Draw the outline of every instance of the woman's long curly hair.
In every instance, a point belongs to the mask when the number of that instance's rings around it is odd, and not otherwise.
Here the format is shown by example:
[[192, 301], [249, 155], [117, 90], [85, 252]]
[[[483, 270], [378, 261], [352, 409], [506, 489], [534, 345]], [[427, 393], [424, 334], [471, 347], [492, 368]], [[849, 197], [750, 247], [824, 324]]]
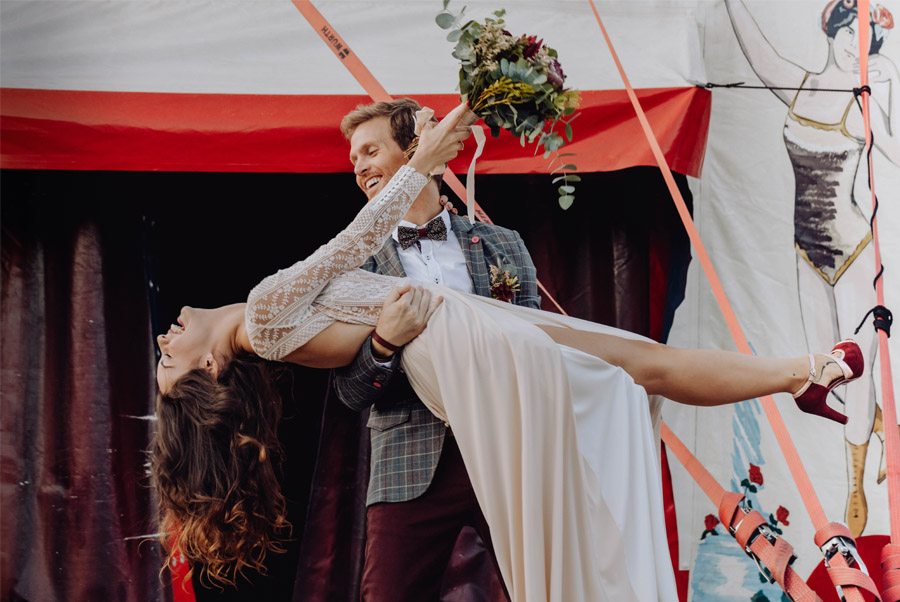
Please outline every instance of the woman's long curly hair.
[[157, 396], [157, 427], [152, 446], [152, 473], [159, 500], [160, 521], [168, 563], [177, 552], [183, 554], [193, 566], [201, 569], [201, 582], [215, 586], [232, 585], [246, 568], [264, 573], [264, 561], [268, 552], [284, 552], [282, 542], [291, 532], [286, 517], [285, 500], [276, 476], [276, 464], [283, 455], [276, 435], [281, 413], [281, 399], [273, 382], [274, 378], [266, 361], [247, 353], [233, 358], [216, 379], [202, 369], [193, 370], [179, 379], [166, 394]]

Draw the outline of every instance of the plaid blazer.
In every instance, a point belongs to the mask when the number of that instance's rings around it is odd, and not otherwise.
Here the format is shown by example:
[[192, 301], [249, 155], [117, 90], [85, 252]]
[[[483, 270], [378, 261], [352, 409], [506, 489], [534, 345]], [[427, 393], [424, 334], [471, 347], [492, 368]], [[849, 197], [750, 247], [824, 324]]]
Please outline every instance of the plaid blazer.
[[[338, 396], [345, 405], [358, 411], [371, 408], [367, 424], [370, 429], [371, 443], [371, 465], [367, 504], [408, 501], [423, 494], [431, 482], [440, 456], [447, 427], [426, 408], [413, 391], [399, 364], [399, 358], [396, 354], [389, 366], [374, 361], [368, 339], [351, 365], [335, 372], [335, 387]], [[451, 229], [458, 239], [465, 256], [476, 294], [490, 297], [489, 265], [510, 265], [515, 267], [521, 286], [512, 303], [538, 309], [541, 303], [536, 284], [536, 271], [531, 258], [519, 234], [509, 229], [480, 223], [471, 224], [468, 219], [451, 215]], [[406, 276], [396, 249], [396, 242], [391, 237], [380, 251], [368, 260], [361, 268], [377, 273], [402, 277]]]

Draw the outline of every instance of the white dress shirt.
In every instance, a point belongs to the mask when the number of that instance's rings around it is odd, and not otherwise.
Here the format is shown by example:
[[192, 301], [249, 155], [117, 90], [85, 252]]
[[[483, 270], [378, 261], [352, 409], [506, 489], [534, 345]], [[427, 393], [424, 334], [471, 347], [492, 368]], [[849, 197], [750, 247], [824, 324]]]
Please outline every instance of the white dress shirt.
[[[396, 243], [400, 261], [408, 277], [413, 280], [428, 283], [440, 284], [461, 292], [474, 293], [474, 287], [459, 240], [452, 230], [449, 212], [445, 209], [436, 217], [444, 221], [447, 232], [447, 240], [441, 241], [421, 239], [406, 249], [400, 248], [397, 227], [391, 235]], [[404, 220], [398, 226], [421, 228], [426, 224], [416, 225]]]

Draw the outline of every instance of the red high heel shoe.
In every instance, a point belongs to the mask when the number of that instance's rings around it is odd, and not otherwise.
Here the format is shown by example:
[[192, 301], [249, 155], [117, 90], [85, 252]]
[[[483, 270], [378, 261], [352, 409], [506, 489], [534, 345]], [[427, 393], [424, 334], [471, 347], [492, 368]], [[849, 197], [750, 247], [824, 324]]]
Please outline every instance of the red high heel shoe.
[[[809, 355], [810, 365], [808, 378], [805, 384], [793, 395], [798, 406], [804, 412], [817, 415], [843, 424], [847, 424], [847, 417], [828, 406], [826, 402], [828, 393], [837, 386], [855, 380], [863, 374], [864, 368], [864, 362], [860, 347], [855, 341], [847, 339], [835, 345], [830, 354], [830, 360], [838, 364], [841, 369], [842, 374], [827, 383], [821, 384], [815, 381], [817, 377], [814, 354]], [[824, 374], [824, 365], [822, 372]]]

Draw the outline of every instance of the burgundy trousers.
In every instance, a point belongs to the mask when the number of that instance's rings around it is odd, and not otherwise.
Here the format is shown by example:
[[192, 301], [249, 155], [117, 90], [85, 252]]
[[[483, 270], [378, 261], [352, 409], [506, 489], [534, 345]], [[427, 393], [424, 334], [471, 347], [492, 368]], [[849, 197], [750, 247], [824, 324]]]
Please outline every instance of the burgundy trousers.
[[361, 587], [361, 597], [364, 602], [436, 602], [440, 596], [444, 574], [450, 562], [450, 557], [461, 530], [466, 526], [472, 526], [481, 537], [491, 558], [491, 570], [495, 573], [483, 581], [502, 583], [494, 558], [488, 527], [475, 496], [455, 439], [449, 433], [445, 440], [433, 480], [424, 494], [410, 501], [374, 504], [367, 509], [367, 535], [364, 570]]

